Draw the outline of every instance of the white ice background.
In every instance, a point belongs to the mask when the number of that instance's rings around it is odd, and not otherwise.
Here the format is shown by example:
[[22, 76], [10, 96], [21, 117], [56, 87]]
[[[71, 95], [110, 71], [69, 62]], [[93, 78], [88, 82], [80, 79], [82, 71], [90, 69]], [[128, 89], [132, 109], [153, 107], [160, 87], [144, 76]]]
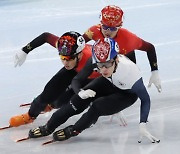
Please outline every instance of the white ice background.
[[[50, 32], [59, 36], [67, 31], [74, 30], [83, 33], [86, 29], [95, 24], [99, 23], [99, 12], [105, 5], [110, 4], [118, 5], [125, 11], [124, 27], [136, 34], [140, 37], [154, 44], [156, 48], [160, 75], [162, 83], [162, 93], [158, 93], [155, 87], [148, 89], [152, 101], [149, 119], [148, 128], [151, 133], [162, 140], [159, 144], [152, 144], [145, 138], [141, 144], [137, 143], [139, 136], [138, 124], [139, 122], [139, 108], [140, 102], [138, 101], [132, 106], [124, 111], [128, 123], [128, 127], [122, 127], [116, 117], [110, 122], [110, 117], [101, 117], [95, 126], [86, 130], [78, 136], [63, 142], [59, 142], [45, 146], [40, 146], [43, 142], [51, 139], [51, 136], [38, 139], [33, 139], [19, 143], [15, 143], [16, 140], [27, 136], [29, 130], [44, 124], [50, 117], [52, 113], [47, 113], [38, 117], [36, 121], [32, 124], [0, 131], [0, 154], [9, 154], [13, 153], [18, 154], [48, 153], [55, 154], [59, 153], [66, 154], [162, 154], [179, 154], [180, 148], [180, 95], [180, 16], [180, 0], [88, 0], [66, 0], [0, 0], [0, 107], [0, 127], [9, 125], [8, 121], [11, 116], [27, 112], [28, 108], [20, 108], [19, 105], [23, 103], [29, 103], [42, 91], [45, 85], [49, 80], [62, 66], [56, 49], [47, 44], [35, 49], [29, 54], [25, 63], [20, 67], [14, 69], [13, 62], [13, 57], [15, 53], [37, 36], [44, 32]], [[141, 70], [146, 86], [150, 76], [150, 67], [145, 53], [136, 51], [137, 59], [137, 63]], [[57, 129], [63, 128], [75, 122], [81, 116], [79, 115], [69, 119], [66, 123]]]

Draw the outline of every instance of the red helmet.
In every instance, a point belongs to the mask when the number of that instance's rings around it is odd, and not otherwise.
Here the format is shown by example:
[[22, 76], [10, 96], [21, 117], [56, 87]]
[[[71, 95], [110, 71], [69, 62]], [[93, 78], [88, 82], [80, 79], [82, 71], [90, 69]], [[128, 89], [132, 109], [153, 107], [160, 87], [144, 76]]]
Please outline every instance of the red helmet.
[[100, 22], [104, 25], [111, 27], [118, 27], [122, 25], [122, 22], [123, 12], [121, 8], [117, 6], [113, 5], [111, 5], [104, 7], [101, 11], [100, 20], [101, 20]]

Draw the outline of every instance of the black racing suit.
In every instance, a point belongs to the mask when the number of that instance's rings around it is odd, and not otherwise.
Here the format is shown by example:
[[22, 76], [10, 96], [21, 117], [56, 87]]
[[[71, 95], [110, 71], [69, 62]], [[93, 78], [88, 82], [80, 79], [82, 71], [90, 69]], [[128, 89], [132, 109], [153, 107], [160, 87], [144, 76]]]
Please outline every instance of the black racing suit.
[[[91, 59], [89, 59], [86, 65], [83, 69], [83, 70], [79, 72], [72, 82], [72, 87], [76, 94], [72, 96], [72, 97], [68, 104], [64, 105], [54, 113], [50, 119], [47, 123], [47, 128], [51, 131], [53, 131], [59, 126], [68, 120], [68, 118], [73, 117], [71, 116], [79, 114], [82, 112], [93, 102], [92, 104], [94, 104], [89, 108], [93, 111], [87, 113], [89, 114], [86, 117], [86, 113], [74, 126], [74, 128], [79, 132], [80, 132], [87, 128], [92, 124], [96, 122], [99, 116], [106, 115], [111, 115], [116, 113], [128, 107], [134, 103], [137, 99], [137, 95], [127, 90], [121, 90], [113, 85], [113, 84], [103, 77], [99, 77], [95, 79], [84, 87], [83, 88], [84, 90], [89, 89], [96, 91], [96, 96], [92, 98], [85, 99], [81, 99], [78, 94], [79, 91], [82, 86], [81, 83], [88, 77], [90, 73], [91, 74], [96, 65], [92, 65]], [[99, 110], [94, 109], [96, 108], [97, 106]]]

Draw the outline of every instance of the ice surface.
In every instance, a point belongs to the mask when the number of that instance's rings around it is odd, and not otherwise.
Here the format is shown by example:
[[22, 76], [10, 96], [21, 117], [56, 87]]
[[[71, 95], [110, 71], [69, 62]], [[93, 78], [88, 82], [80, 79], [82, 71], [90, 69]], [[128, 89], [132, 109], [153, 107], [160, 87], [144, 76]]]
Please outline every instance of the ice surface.
[[[98, 153], [108, 154], [178, 154], [180, 149], [180, 125], [179, 121], [180, 115], [180, 54], [179, 50], [180, 46], [180, 34], [179, 30], [180, 24], [180, 0], [151, 0], [146, 1], [142, 0], [92, 0], [88, 1], [84, 0], [70, 0], [66, 1], [62, 0], [0, 0], [0, 90], [1, 94], [0, 101], [1, 106], [0, 115], [0, 126], [4, 126], [8, 125], [9, 118], [14, 115], [26, 112], [29, 108], [19, 108], [20, 103], [28, 103], [42, 91], [47, 82], [62, 66], [56, 50], [50, 46], [46, 44], [36, 49], [29, 54], [25, 63], [20, 68], [13, 68], [13, 57], [16, 51], [21, 50], [21, 48], [43, 32], [50, 32], [60, 36], [66, 31], [73, 30], [83, 33], [89, 27], [99, 22], [98, 16], [102, 7], [108, 4], [115, 4], [121, 6], [125, 13], [124, 25], [123, 26], [139, 36], [155, 45], [157, 52], [160, 76], [162, 81], [162, 93], [158, 93], [155, 87], [148, 89], [152, 101], [151, 110], [149, 118], [148, 129], [156, 136], [162, 140], [159, 144], [152, 144], [146, 139], [140, 144], [138, 144], [139, 101], [134, 105], [124, 111], [129, 125], [126, 127], [119, 126], [118, 118], [110, 122], [110, 117], [101, 117], [95, 126], [85, 131], [77, 137], [64, 142], [60, 142], [45, 146], [40, 145], [45, 141], [51, 139], [51, 136], [39, 139], [34, 139], [20, 143], [15, 143], [15, 140], [26, 136], [29, 130], [45, 123], [50, 118], [51, 113], [40, 115], [36, 121], [32, 124], [6, 130], [0, 131], [0, 154], [7, 154], [12, 153], [19, 154], [48, 153], [55, 154], [59, 153], [68, 154], [100, 154]], [[147, 86], [150, 74], [150, 69], [146, 55], [142, 52], [136, 51], [137, 57], [137, 63], [141, 70]], [[74, 123], [81, 115], [72, 118], [59, 128], [61, 128]]]

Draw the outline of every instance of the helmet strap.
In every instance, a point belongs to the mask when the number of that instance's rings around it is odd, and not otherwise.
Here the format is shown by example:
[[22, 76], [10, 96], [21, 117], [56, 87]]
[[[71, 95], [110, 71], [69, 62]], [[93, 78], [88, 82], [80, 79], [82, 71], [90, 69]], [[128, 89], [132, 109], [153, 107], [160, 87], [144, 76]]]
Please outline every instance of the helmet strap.
[[115, 73], [117, 69], [117, 66], [118, 64], [116, 60], [117, 56], [115, 58], [114, 57], [115, 65], [113, 73]]
[[80, 54], [76, 54], [75, 56], [76, 60], [76, 64], [73, 69], [77, 68], [78, 64], [79, 64], [79, 60], [78, 55]]

